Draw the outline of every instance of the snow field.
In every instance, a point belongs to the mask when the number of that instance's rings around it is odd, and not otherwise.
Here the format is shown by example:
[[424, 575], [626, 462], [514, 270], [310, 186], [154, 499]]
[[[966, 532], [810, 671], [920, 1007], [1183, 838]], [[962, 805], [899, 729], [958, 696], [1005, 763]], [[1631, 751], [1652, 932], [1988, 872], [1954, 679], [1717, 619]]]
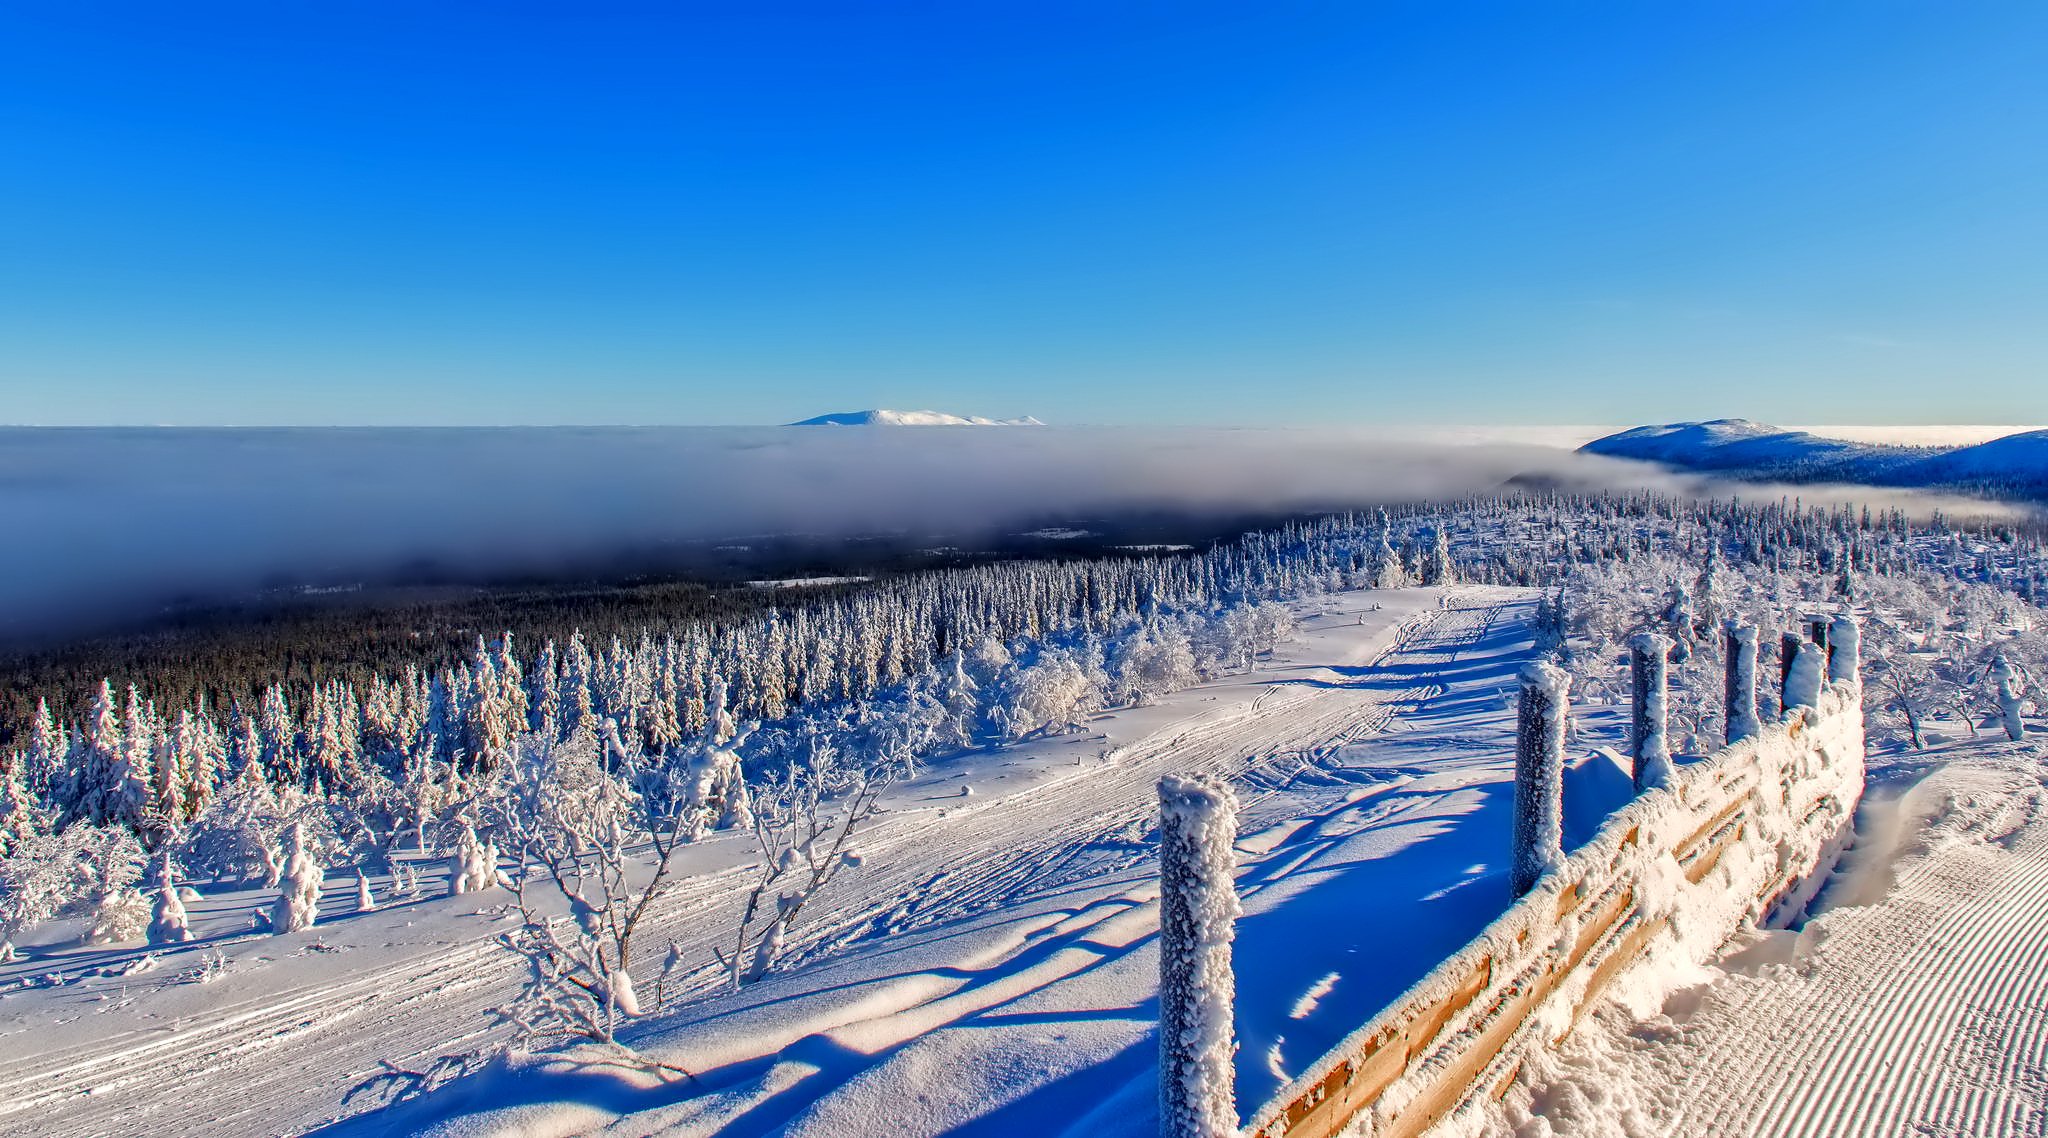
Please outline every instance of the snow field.
[[[172, 1115], [194, 1133], [294, 1133], [371, 1105], [362, 1099], [340, 1109], [341, 1093], [388, 1062], [417, 1069], [439, 1055], [486, 1045], [497, 1037], [483, 1012], [517, 989], [520, 964], [490, 941], [511, 920], [496, 890], [445, 900], [444, 865], [421, 862], [424, 901], [390, 900], [391, 881], [377, 875], [378, 912], [354, 915], [352, 876], [328, 881], [316, 930], [274, 938], [247, 935], [247, 912], [276, 893], [216, 894], [192, 906], [195, 944], [157, 956], [148, 971], [121, 978], [95, 974], [146, 957], [146, 949], [97, 948], [0, 968], [0, 983], [20, 984], [60, 967], [63, 984], [18, 988], [0, 999], [0, 1129], [30, 1119], [39, 1135], [150, 1134]], [[1259, 669], [1096, 720], [1095, 731], [974, 753], [937, 765], [894, 791], [885, 812], [861, 838], [866, 864], [844, 877], [791, 944], [793, 967], [959, 920], [1107, 874], [1152, 868], [1149, 832], [1159, 772], [1207, 769], [1243, 776], [1248, 828], [1294, 817], [1297, 801], [1276, 788], [1308, 779], [1346, 741], [1386, 725], [1393, 711], [1438, 694], [1431, 669], [1516, 592], [1468, 591], [1447, 608], [1438, 589], [1348, 594], [1302, 605], [1309, 626], [1302, 641]], [[689, 849], [686, 877], [653, 917], [647, 943], [679, 942], [687, 961], [708, 963], [669, 985], [700, 994], [716, 981], [708, 962], [746, 885], [741, 842], [721, 834]], [[1345, 687], [1400, 640], [1411, 647], [1400, 659], [1417, 674], [1388, 689]], [[227, 966], [205, 986], [182, 979], [216, 951]], [[1320, 790], [1340, 796], [1357, 785], [1338, 778]], [[1130, 903], [1149, 903], [1149, 883]]]
[[[697, 1076], [687, 1085], [538, 1067], [459, 1089], [335, 1132], [746, 1135], [989, 1134], [1153, 1135], [1158, 1131], [1156, 782], [1164, 773], [1232, 776], [1241, 801], [1236, 1078], [1240, 1101], [1264, 1096], [1486, 923], [1506, 900], [1499, 862], [1505, 853], [1513, 675], [1532, 650], [1528, 591], [1472, 588], [1338, 596], [1273, 667], [1097, 722], [1112, 738], [1046, 749], [1035, 782], [1007, 789], [984, 768], [964, 806], [943, 767], [868, 833], [857, 889], [799, 950], [808, 965], [641, 1026], [628, 1042]], [[1413, 927], [1400, 956], [1374, 961], [1370, 953], [1395, 921]]]

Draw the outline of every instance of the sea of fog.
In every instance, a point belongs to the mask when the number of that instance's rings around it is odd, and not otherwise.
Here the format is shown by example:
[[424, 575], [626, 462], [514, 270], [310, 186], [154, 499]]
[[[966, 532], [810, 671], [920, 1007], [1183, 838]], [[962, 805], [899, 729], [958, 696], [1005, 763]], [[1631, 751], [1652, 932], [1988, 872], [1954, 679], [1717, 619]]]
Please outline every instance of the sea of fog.
[[1066, 428], [8, 428], [0, 429], [0, 530], [9, 541], [0, 563], [0, 633], [78, 619], [114, 619], [178, 596], [231, 595], [270, 582], [334, 583], [371, 578], [417, 562], [482, 576], [536, 575], [633, 547], [761, 534], [997, 534], [1023, 525], [1133, 511], [1252, 513], [1349, 507], [1483, 492], [1521, 474], [1585, 488], [1652, 485], [1683, 492], [1712, 492], [1704, 481], [1484, 431]]

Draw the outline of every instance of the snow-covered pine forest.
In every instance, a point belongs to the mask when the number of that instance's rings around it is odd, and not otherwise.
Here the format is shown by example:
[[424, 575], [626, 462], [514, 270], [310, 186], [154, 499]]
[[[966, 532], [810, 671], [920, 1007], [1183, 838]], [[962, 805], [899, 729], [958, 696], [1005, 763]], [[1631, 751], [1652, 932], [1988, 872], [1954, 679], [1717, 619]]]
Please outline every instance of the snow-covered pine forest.
[[60, 953], [67, 945], [34, 937], [46, 922], [71, 921], [83, 943], [147, 942], [173, 952], [192, 937], [185, 905], [216, 890], [261, 890], [246, 919], [253, 934], [319, 928], [321, 883], [353, 883], [352, 912], [440, 891], [510, 890], [522, 922], [501, 941], [532, 964], [527, 997], [506, 1012], [529, 1045], [574, 1040], [614, 1047], [618, 1025], [691, 997], [676, 980], [706, 971], [634, 940], [640, 918], [674, 883], [676, 850], [725, 829], [749, 834], [756, 881], [709, 975], [738, 986], [774, 973], [836, 876], [862, 867], [859, 833], [887, 785], [949, 755], [1075, 731], [1101, 709], [1142, 704], [1211, 677], [1252, 669], [1293, 631], [1288, 603], [1330, 592], [1466, 582], [1542, 588], [1537, 627], [1580, 707], [1626, 704], [1626, 641], [1647, 627], [1672, 638], [1671, 750], [1696, 755], [1718, 744], [1724, 620], [1789, 629], [1812, 611], [1850, 609], [1863, 616], [1868, 704], [1876, 737], [1907, 748], [1978, 731], [2022, 731], [2035, 677], [2048, 673], [2048, 617], [2034, 602], [2048, 573], [2039, 531], [2006, 523], [1914, 522], [1901, 513], [1623, 496], [1524, 495], [1301, 522], [1187, 556], [1020, 562], [897, 577], [751, 619], [652, 628], [636, 640], [526, 644], [515, 630], [477, 643], [472, 659], [445, 669], [265, 691], [249, 705], [161, 707], [143, 695], [149, 677], [108, 677], [75, 723], [42, 712], [0, 776], [0, 931], [9, 952]]

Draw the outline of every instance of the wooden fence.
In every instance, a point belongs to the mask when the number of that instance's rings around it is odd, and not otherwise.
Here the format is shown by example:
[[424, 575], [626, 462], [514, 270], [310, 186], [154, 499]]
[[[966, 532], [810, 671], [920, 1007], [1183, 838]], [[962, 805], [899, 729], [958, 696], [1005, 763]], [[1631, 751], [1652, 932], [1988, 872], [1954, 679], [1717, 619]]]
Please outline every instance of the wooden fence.
[[1609, 818], [1592, 841], [1561, 859], [1481, 934], [1250, 1115], [1242, 1138], [1326, 1138], [1357, 1127], [1377, 1138], [1415, 1135], [1504, 1094], [1530, 1047], [1555, 1045], [1617, 981], [1660, 999], [1662, 967], [1705, 960], [1746, 922], [1767, 927], [1803, 910], [1847, 843], [1864, 781], [1863, 717], [1852, 661], [1809, 707], [1792, 707], [1774, 723], [1702, 760], [1678, 766], [1664, 785], [1647, 790]]

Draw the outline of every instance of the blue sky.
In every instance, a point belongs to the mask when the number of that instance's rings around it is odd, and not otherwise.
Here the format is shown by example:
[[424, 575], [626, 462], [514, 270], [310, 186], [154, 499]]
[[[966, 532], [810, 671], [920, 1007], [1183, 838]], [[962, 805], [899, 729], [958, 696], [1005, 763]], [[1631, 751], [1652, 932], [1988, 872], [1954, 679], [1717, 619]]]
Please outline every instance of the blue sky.
[[24, 3], [0, 12], [0, 421], [61, 423], [760, 423], [865, 406], [926, 407], [1081, 423], [1635, 422], [1733, 414], [1792, 422], [2044, 422], [2048, 407], [2048, 4], [1538, 3], [703, 5]]

